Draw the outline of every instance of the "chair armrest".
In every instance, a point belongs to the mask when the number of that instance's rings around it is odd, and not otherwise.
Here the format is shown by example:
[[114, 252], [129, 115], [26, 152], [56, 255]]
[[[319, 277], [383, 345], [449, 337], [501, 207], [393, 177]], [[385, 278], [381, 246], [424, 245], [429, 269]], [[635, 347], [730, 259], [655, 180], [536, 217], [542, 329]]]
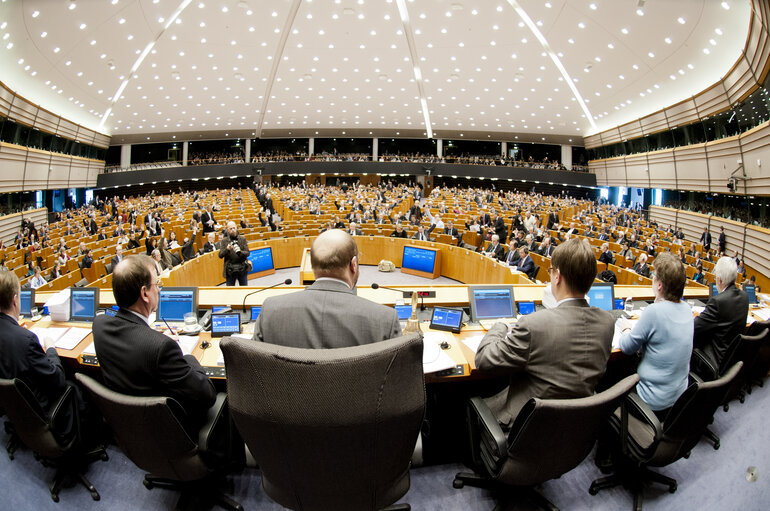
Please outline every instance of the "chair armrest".
[[700, 348], [694, 348], [691, 358], [691, 372], [697, 374], [702, 379], [709, 381], [713, 381], [719, 377], [719, 371], [717, 367], [714, 367], [711, 361]]
[[494, 455], [500, 457], [504, 456], [507, 451], [507, 436], [503, 431], [497, 419], [488, 407], [482, 398], [478, 397], [470, 398], [469, 405], [469, 413], [473, 413], [477, 417], [480, 427], [483, 427], [486, 433], [494, 444], [489, 446], [494, 448]]
[[206, 420], [199, 430], [198, 435], [198, 443], [200, 451], [208, 452], [213, 438], [215, 437], [215, 433], [220, 427], [220, 420], [223, 416], [228, 417], [225, 413], [225, 408], [227, 401], [227, 394], [222, 392], [216, 395], [215, 403], [207, 410]]
[[630, 414], [642, 421], [654, 429], [654, 442], [656, 445], [662, 434], [662, 426], [659, 420], [655, 414], [641, 398], [638, 394], [632, 392], [626, 396], [626, 398], [621, 405], [621, 443], [624, 454], [628, 455], [629, 451], [628, 426], [628, 415]]
[[64, 391], [56, 402], [49, 407], [48, 414], [48, 423], [52, 432], [65, 450], [69, 448], [73, 443], [79, 440], [81, 436], [79, 414], [75, 390], [72, 384], [67, 383]]

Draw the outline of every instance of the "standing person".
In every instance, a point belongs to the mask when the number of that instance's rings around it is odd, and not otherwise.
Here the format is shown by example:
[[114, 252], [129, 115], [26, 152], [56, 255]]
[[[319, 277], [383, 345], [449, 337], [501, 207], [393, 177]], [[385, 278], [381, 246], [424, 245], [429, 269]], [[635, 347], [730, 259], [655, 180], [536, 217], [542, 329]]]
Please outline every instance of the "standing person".
[[236, 282], [242, 286], [248, 286], [248, 271], [246, 263], [249, 253], [248, 243], [245, 238], [239, 234], [235, 222], [231, 221], [227, 223], [226, 233], [220, 245], [219, 257], [224, 259], [224, 274], [227, 286], [235, 286]]
[[686, 280], [685, 268], [675, 255], [669, 252], [664, 252], [655, 259], [655, 271], [652, 277], [652, 287], [655, 297], [655, 302], [647, 307], [640, 319], [632, 328], [627, 319], [621, 319], [620, 325], [622, 334], [619, 340], [619, 347], [625, 354], [635, 354], [641, 350], [642, 356], [637, 371], [641, 380], [636, 386], [637, 393], [662, 422], [673, 404], [685, 390], [688, 384], [689, 364], [692, 348], [693, 318], [689, 306], [681, 300]]
[[703, 232], [700, 238], [699, 242], [702, 244], [705, 251], [709, 251], [712, 241], [712, 237], [708, 227], [704, 227]]
[[593, 394], [596, 385], [605, 371], [614, 331], [614, 319], [612, 315], [596, 307], [590, 307], [585, 298], [596, 276], [597, 265], [593, 249], [586, 243], [574, 237], [557, 247], [551, 259], [551, 288], [558, 306], [520, 317], [510, 330], [508, 325], [501, 322], [494, 324], [481, 341], [475, 359], [476, 366], [481, 370], [505, 369], [510, 372], [509, 388], [485, 401], [503, 428], [508, 429], [524, 404], [532, 397], [547, 399], [564, 399], [584, 397]]
[[321, 233], [312, 244], [310, 253], [312, 268], [316, 279], [313, 285], [300, 292], [267, 298], [255, 325], [254, 340], [286, 346], [306, 348], [340, 348], [372, 343], [397, 337], [402, 333], [395, 310], [357, 296], [354, 291], [359, 275], [358, 249], [354, 239], [343, 230], [333, 229]]
[[719, 253], [722, 254], [726, 253], [726, 236], [724, 231], [724, 227], [721, 227], [720, 232], [720, 234], [718, 238], [719, 249]]

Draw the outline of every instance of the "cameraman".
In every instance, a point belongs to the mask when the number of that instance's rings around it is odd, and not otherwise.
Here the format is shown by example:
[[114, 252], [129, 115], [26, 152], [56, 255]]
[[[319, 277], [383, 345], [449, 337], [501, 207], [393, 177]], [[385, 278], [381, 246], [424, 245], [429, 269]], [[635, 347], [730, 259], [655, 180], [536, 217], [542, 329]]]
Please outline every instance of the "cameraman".
[[229, 221], [227, 225], [226, 233], [220, 245], [219, 257], [224, 259], [224, 274], [227, 286], [234, 286], [237, 282], [243, 286], [248, 286], [248, 272], [246, 263], [249, 253], [248, 244], [245, 238], [239, 234], [235, 222]]

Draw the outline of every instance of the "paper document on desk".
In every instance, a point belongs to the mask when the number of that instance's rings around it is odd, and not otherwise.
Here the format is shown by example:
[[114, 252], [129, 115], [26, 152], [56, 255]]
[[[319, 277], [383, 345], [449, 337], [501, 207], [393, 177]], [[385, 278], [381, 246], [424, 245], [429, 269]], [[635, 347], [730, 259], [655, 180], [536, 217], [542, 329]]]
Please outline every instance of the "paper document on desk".
[[693, 312], [697, 314], [702, 314], [705, 309], [705, 307], [703, 306], [693, 306], [692, 309]]
[[178, 341], [181, 349], [184, 355], [190, 355], [193, 351], [197, 345], [199, 340], [199, 336], [180, 336], [179, 341]]
[[60, 349], [69, 350], [73, 349], [92, 332], [90, 328], [72, 327], [56, 341], [55, 347]]
[[452, 341], [452, 337], [441, 332], [425, 332], [423, 340], [424, 344], [423, 361], [423, 369], [425, 374], [432, 373], [455, 367], [456, 365], [452, 359], [445, 351], [440, 348], [440, 343]]
[[50, 327], [48, 328], [35, 326], [29, 329], [29, 330], [37, 335], [40, 345], [43, 346], [43, 338], [50, 338], [54, 343], [69, 329], [66, 327]]
[[82, 352], [81, 354], [84, 355], [96, 355], [95, 347], [95, 343], [91, 342]]
[[462, 341], [468, 348], [472, 350], [473, 353], [477, 353], [480, 343], [484, 336], [483, 334], [479, 334], [481, 335], [476, 335], [462, 339]]
[[756, 309], [752, 311], [756, 316], [762, 319], [762, 321], [766, 321], [770, 320], [770, 308], [762, 308], [760, 309]]

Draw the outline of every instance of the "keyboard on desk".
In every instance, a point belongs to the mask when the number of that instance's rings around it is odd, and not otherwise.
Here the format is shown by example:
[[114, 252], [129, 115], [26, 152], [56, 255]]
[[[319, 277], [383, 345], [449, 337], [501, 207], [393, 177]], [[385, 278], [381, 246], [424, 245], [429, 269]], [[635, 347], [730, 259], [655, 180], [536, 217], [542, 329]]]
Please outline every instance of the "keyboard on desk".
[[486, 330], [490, 330], [492, 326], [496, 323], [501, 322], [505, 323], [507, 325], [515, 321], [515, 318], [509, 318], [511, 317], [507, 318], [482, 319], [478, 321], [479, 325]]
[[623, 318], [627, 319], [631, 317], [624, 309], [614, 309], [610, 311], [609, 311], [613, 316], [616, 320], [622, 318]]

